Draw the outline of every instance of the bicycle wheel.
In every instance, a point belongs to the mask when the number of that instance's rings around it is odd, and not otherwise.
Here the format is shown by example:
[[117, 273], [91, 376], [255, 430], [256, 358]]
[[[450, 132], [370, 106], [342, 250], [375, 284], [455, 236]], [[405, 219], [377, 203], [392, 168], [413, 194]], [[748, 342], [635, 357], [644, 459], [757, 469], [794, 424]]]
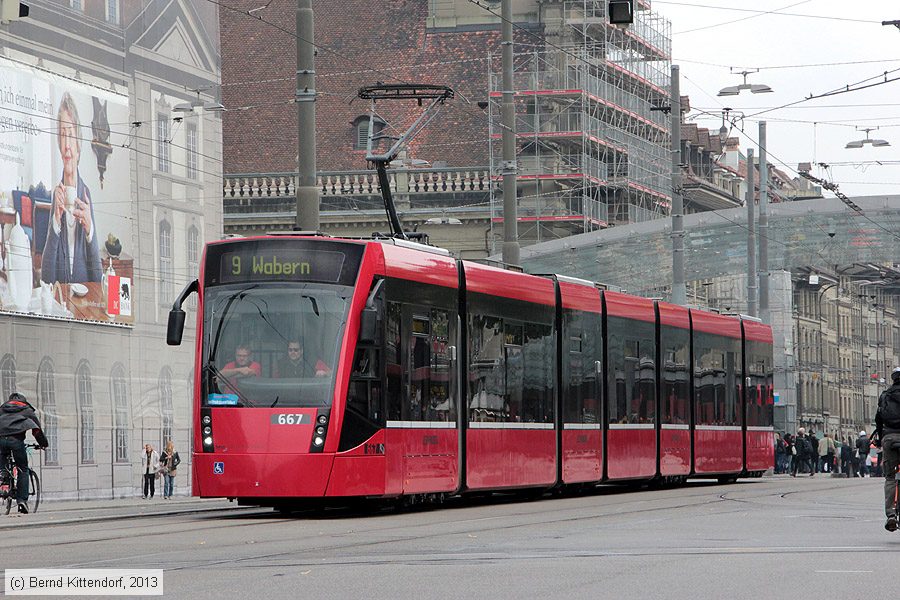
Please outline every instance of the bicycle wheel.
[[40, 504], [41, 494], [40, 482], [37, 474], [35, 470], [29, 469], [30, 473], [29, 478], [30, 487], [29, 488], [29, 498], [33, 501], [29, 508], [31, 513], [36, 513]]
[[5, 504], [5, 513], [6, 515], [10, 514], [14, 499], [15, 492], [12, 485], [10, 487], [9, 492], [7, 497], [3, 500]]

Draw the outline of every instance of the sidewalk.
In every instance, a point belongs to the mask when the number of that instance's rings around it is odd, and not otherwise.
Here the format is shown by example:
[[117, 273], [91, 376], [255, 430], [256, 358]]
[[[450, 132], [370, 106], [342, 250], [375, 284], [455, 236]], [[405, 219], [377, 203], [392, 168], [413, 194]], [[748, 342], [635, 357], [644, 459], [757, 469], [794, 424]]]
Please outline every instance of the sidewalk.
[[18, 514], [14, 505], [9, 515], [0, 514], [0, 530], [12, 527], [31, 526], [125, 519], [227, 510], [247, 509], [253, 507], [238, 507], [236, 503], [230, 502], [225, 499], [204, 499], [188, 496], [175, 496], [171, 499], [165, 500], [161, 496], [146, 500], [137, 495], [136, 497], [83, 500], [50, 500], [42, 501], [36, 512], [25, 515]]

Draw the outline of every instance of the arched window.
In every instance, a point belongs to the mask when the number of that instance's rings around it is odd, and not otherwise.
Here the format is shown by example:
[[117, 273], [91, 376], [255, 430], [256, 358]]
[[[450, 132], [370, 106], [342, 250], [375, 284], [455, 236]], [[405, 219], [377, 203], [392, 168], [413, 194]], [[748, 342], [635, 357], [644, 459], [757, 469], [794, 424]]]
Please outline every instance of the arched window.
[[2, 398], [0, 402], [5, 402], [13, 392], [17, 391], [16, 382], [16, 365], [14, 357], [10, 354], [5, 354], [0, 361], [0, 389], [2, 389]]
[[52, 360], [48, 357], [44, 357], [39, 365], [37, 377], [37, 387], [38, 401], [43, 429], [49, 445], [44, 454], [44, 465], [58, 465], [59, 450], [58, 415], [55, 394], [55, 375]]
[[[358, 116], [353, 122], [355, 135], [354, 144], [354, 148], [360, 150], [366, 150], [367, 146], [369, 131], [369, 115]], [[381, 133], [385, 126], [385, 122], [376, 116], [374, 124], [374, 135]], [[377, 139], [373, 144], [374, 148], [378, 146], [379, 141]]]
[[113, 408], [115, 437], [114, 462], [128, 462], [128, 400], [127, 383], [124, 367], [118, 363], [113, 367], [110, 378], [111, 393]]
[[85, 464], [91, 464], [95, 462], [94, 449], [94, 418], [91, 371], [87, 361], [82, 361], [76, 371], [76, 388], [77, 404], [79, 415], [80, 445], [80, 463]]
[[173, 434], [174, 416], [172, 396], [173, 392], [172, 387], [172, 375], [170, 367], [164, 367], [160, 373], [158, 385], [159, 395], [159, 403], [161, 415], [162, 427], [161, 434], [162, 436], [160, 448], [164, 448], [167, 441], [173, 440]]
[[172, 227], [168, 221], [164, 219], [159, 222], [158, 254], [159, 256], [159, 281], [160, 303], [163, 305], [170, 305], [173, 300], [172, 294], [174, 273], [173, 263]]
[[[200, 234], [199, 230], [194, 224], [188, 228], [186, 240], [186, 254], [188, 270], [188, 279], [194, 278], [199, 276], [200, 244]], [[197, 295], [192, 293], [188, 299], [188, 306], [192, 309], [196, 309], [197, 303]]]

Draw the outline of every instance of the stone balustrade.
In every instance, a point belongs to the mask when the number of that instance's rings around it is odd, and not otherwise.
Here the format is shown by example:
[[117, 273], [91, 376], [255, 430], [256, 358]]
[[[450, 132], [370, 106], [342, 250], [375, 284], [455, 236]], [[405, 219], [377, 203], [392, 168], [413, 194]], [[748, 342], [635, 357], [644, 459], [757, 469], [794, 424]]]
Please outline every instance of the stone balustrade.
[[[443, 193], [488, 191], [490, 184], [490, 170], [486, 167], [470, 168], [418, 169], [388, 171], [391, 192], [395, 194], [416, 193]], [[295, 173], [251, 173], [224, 176], [223, 195], [227, 205], [251, 205], [256, 198], [295, 198]], [[317, 177], [317, 184], [323, 197], [380, 195], [380, 188], [375, 171], [349, 171], [345, 172], [322, 172]]]

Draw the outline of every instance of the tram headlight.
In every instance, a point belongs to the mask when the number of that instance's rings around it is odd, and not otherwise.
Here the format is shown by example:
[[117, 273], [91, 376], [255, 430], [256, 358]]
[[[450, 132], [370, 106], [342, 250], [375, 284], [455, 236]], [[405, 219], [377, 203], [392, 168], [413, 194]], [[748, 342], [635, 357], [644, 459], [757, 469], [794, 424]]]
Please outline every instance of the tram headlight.
[[317, 421], [320, 425], [324, 425], [327, 421], [327, 416], [324, 414], [320, 414], [317, 419]]
[[205, 446], [212, 446], [213, 442], [213, 440], [211, 436], [206, 436], [203, 441]]
[[211, 423], [211, 418], [209, 415], [205, 415], [202, 419], [202, 423], [205, 425], [210, 425]]
[[318, 447], [323, 445], [324, 443], [324, 438], [320, 436], [316, 436], [314, 439], [314, 445]]
[[211, 433], [211, 427], [207, 426], [203, 428], [203, 434], [209, 436]]
[[324, 436], [326, 431], [324, 426], [320, 425], [316, 427], [315, 431], [318, 436]]

